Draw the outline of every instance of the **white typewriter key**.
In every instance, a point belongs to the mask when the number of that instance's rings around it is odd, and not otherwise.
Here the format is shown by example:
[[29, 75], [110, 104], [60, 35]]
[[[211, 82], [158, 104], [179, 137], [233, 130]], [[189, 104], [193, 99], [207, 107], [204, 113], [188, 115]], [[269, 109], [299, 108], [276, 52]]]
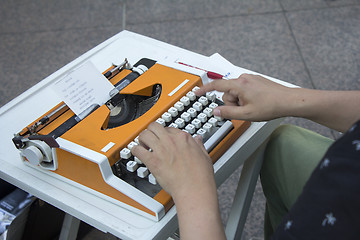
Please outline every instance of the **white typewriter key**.
[[219, 121], [220, 122], [221, 120], [222, 122], [224, 118], [220, 116], [215, 116], [213, 117]]
[[197, 113], [197, 111], [193, 108], [192, 107], [187, 110], [187, 111], [191, 116], [192, 117], [196, 117]]
[[139, 145], [135, 142], [134, 141], [130, 142], [127, 146], [127, 147], [130, 151], [135, 145]]
[[185, 120], [181, 118], [177, 118], [174, 123], [178, 125], [179, 128], [183, 128], [185, 125]]
[[216, 94], [213, 92], [207, 92], [206, 94], [206, 98], [210, 101], [214, 101], [216, 98]]
[[201, 111], [203, 107], [201, 103], [199, 102], [195, 102], [192, 107], [197, 111]]
[[169, 126], [169, 127], [178, 128], [179, 128], [177, 124], [173, 123], [172, 122]]
[[127, 170], [131, 172], [134, 172], [138, 167], [138, 163], [134, 161], [128, 161], [126, 165]]
[[196, 133], [196, 134], [202, 136], [200, 137], [205, 138], [206, 132], [203, 128], [200, 128]]
[[192, 90], [192, 92], [195, 92], [201, 88], [197, 86], [195, 86]]
[[178, 115], [178, 111], [175, 107], [171, 107], [168, 111], [170, 113], [172, 117], [176, 117]]
[[166, 112], [163, 114], [162, 115], [162, 119], [166, 120], [164, 121], [166, 122], [170, 122], [172, 119], [172, 117], [170, 113]]
[[185, 120], [185, 122], [189, 122], [191, 119], [191, 117], [189, 113], [185, 112], [184, 111], [181, 115], [181, 118]]
[[135, 142], [138, 144], [140, 144], [139, 140], [139, 136], [138, 136], [134, 139], [134, 143]]
[[181, 130], [187, 133], [189, 133], [187, 130], [183, 129]]
[[189, 124], [185, 127], [185, 131], [186, 129], [190, 134], [194, 134], [196, 129], [194, 125], [190, 124]]
[[191, 91], [187, 93], [186, 96], [192, 101], [194, 101], [196, 98], [196, 94], [193, 92]]
[[148, 168], [144, 167], [140, 167], [137, 169], [137, 173], [138, 177], [143, 178], [147, 177], [149, 173], [149, 172]]
[[148, 180], [151, 184], [156, 185], [157, 184], [157, 180], [156, 179], [153, 175], [154, 174], [149, 174], [148, 179]]
[[134, 161], [138, 163], [138, 164], [142, 164], [142, 162], [139, 158], [135, 157], [134, 156]]
[[202, 96], [197, 100], [204, 106], [206, 106], [208, 103], [208, 99], [206, 97]]
[[213, 117], [209, 119], [208, 122], [209, 123], [213, 125], [213, 127], [216, 127], [218, 122], [219, 121], [215, 118]]
[[206, 114], [202, 113], [200, 113], [197, 117], [201, 122], [205, 123], [207, 121], [207, 117]]
[[180, 99], [180, 102], [184, 104], [184, 106], [188, 106], [190, 103], [190, 99], [188, 97], [184, 96]]
[[131, 151], [127, 148], [123, 148], [120, 152], [120, 157], [123, 159], [129, 159], [131, 156]]
[[203, 129], [209, 133], [212, 131], [213, 126], [209, 123], [205, 123], [203, 126]]
[[178, 111], [183, 111], [184, 109], [184, 104], [179, 101], [175, 103], [174, 106]]
[[211, 104], [210, 102], [209, 108], [214, 109], [219, 106], [218, 105], [218, 104], [213, 102]]
[[207, 115], [207, 117], [211, 117], [213, 114], [212, 115], [213, 111], [211, 108], [208, 107], [204, 109], [203, 112], [203, 113]]
[[200, 128], [202, 124], [202, 122], [198, 119], [196, 118], [192, 120], [191, 124], [195, 126], [196, 128]]
[[165, 120], [161, 118], [159, 118], [155, 121], [158, 123], [162, 125], [163, 126], [167, 125], [165, 124]]

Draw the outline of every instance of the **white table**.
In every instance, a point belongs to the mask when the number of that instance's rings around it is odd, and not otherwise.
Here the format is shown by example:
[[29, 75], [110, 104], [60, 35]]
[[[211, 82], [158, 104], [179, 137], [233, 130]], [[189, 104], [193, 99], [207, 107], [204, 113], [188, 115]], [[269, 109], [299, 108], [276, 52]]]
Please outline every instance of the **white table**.
[[[48, 77], [16, 98], [0, 109], [1, 136], [0, 141], [0, 177], [12, 184], [59, 208], [69, 214], [65, 219], [62, 238], [75, 238], [71, 234], [76, 232], [78, 222], [72, 216], [85, 222], [104, 232], [108, 232], [122, 239], [165, 239], [178, 229], [175, 206], [158, 222], [147, 219], [115, 205], [58, 179], [53, 178], [42, 172], [24, 165], [20, 159], [18, 151], [13, 145], [11, 140], [14, 134], [60, 101], [49, 89], [54, 81], [73, 68], [86, 61], [91, 60], [101, 72], [110, 66], [112, 62], [121, 62], [126, 56], [132, 64], [142, 57], [146, 57], [158, 60], [172, 58], [179, 56], [186, 59], [194, 59], [205, 63], [209, 58], [168, 44], [127, 31], [123, 31], [84, 54]], [[226, 230], [227, 235], [229, 239], [240, 238], [261, 165], [261, 147], [273, 130], [280, 124], [281, 120], [276, 121], [253, 123], [250, 127], [214, 165], [216, 181], [218, 186], [225, 181], [238, 166], [244, 165], [233, 207]], [[251, 71], [237, 67], [239, 73], [252, 73]]]

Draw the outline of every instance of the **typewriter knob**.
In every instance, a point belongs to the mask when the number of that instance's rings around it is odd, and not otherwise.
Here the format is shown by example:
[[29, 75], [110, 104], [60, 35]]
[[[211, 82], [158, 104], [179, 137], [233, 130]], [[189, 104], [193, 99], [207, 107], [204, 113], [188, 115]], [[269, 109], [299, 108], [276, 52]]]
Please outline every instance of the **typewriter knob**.
[[23, 150], [23, 155], [32, 165], [36, 165], [37, 166], [43, 159], [43, 155], [41, 151], [35, 146], [30, 146]]
[[141, 75], [149, 69], [144, 65], [140, 65], [136, 67], [134, 67], [133, 66], [132, 71], [138, 73], [140, 75]]

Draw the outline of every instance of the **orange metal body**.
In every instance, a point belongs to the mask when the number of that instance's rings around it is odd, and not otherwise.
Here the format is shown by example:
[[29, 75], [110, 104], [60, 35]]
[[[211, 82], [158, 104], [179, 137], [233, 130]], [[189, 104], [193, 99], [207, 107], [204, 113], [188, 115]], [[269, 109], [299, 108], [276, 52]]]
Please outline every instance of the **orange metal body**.
[[[201, 86], [202, 82], [200, 77], [157, 64], [156, 64], [121, 91], [122, 94], [151, 95], [152, 89], [155, 84], [161, 84], [162, 88], [162, 92], [160, 98], [153, 107], [140, 117], [122, 126], [105, 130], [109, 118], [110, 110], [104, 105], [100, 107], [61, 136], [62, 138], [99, 153], [106, 155], [111, 166], [120, 158], [119, 152], [138, 136], [149, 124], [157, 119], [185, 94], [195, 86]], [[106, 183], [103, 179], [98, 165], [81, 157], [61, 149], [57, 149], [58, 168], [54, 172], [60, 175], [117, 200], [155, 216], [155, 214], [151, 211], [127, 196], [118, 191]], [[251, 122], [232, 120], [234, 128], [209, 154], [214, 162], [218, 159], [249, 126]], [[39, 134], [46, 135], [48, 134], [74, 114], [67, 106], [63, 113], [45, 127], [39, 131]], [[173, 204], [172, 198], [163, 189], [153, 198], [165, 206], [166, 212]], [[128, 74], [130, 70], [123, 70], [113, 78], [110, 81], [114, 84]], [[172, 96], [168, 96], [169, 93], [186, 79], [190, 80]], [[106, 152], [100, 151], [110, 142], [116, 143]]]

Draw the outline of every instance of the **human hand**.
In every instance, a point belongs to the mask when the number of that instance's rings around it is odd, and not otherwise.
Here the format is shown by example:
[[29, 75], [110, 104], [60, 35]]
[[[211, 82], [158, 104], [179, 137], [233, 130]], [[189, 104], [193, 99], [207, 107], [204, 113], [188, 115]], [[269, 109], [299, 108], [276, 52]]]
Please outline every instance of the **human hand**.
[[195, 93], [198, 95], [202, 95], [210, 91], [216, 90], [220, 92], [225, 92], [222, 98], [225, 105], [217, 107], [214, 111], [214, 115], [220, 116], [225, 118], [234, 119], [254, 121], [264, 121], [286, 116], [287, 114], [286, 104], [286, 99], [291, 96], [291, 88], [286, 87], [276, 83], [258, 75], [246, 74], [242, 74], [239, 78], [227, 80], [215, 80], [210, 83], [203, 86]]
[[212, 162], [204, 147], [200, 138], [194, 138], [189, 134], [178, 129], [172, 128], [165, 128], [157, 123], [151, 123], [146, 130], [142, 132], [139, 136], [140, 145], [134, 146], [131, 151], [133, 155], [139, 158], [150, 170], [164, 190], [172, 196], [175, 203], [179, 221], [180, 233], [182, 239], [225, 239], [225, 234], [221, 222]]
[[[216, 189], [214, 180], [212, 162], [205, 149], [200, 138], [194, 138], [189, 134], [174, 128], [165, 128], [157, 123], [151, 123], [146, 130], [142, 132], [139, 136], [140, 145], [133, 147], [132, 150], [133, 155], [139, 158], [146, 165], [162, 187], [166, 191], [174, 198], [175, 202], [178, 198], [182, 198], [192, 193], [196, 194], [210, 187]], [[152, 149], [151, 153], [148, 149]]]

